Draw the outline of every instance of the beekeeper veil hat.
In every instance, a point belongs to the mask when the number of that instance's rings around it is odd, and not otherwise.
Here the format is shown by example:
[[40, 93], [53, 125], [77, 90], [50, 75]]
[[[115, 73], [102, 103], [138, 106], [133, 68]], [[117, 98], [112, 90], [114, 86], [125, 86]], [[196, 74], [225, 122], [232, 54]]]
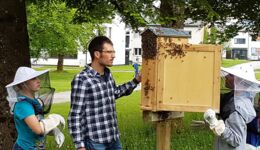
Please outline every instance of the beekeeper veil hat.
[[234, 92], [234, 99], [246, 97], [251, 99], [253, 103], [253, 101], [255, 96], [259, 91], [260, 93], [260, 81], [257, 80], [255, 74], [254, 69], [251, 65], [247, 64], [241, 64], [228, 68], [221, 67], [222, 85], [222, 90], [224, 86], [227, 89], [233, 90]]
[[19, 97], [19, 88], [16, 86], [18, 85], [36, 77], [39, 78], [41, 87], [40, 90], [35, 93], [35, 98], [36, 98], [40, 101], [43, 106], [43, 111], [44, 113], [48, 113], [51, 107], [53, 96], [55, 89], [53, 88], [51, 88], [49, 77], [49, 71], [47, 70], [41, 71], [37, 71], [31, 68], [27, 67], [19, 67], [17, 71], [16, 72], [13, 82], [7, 85], [6, 84], [6, 88], [8, 93], [7, 99], [9, 103], [9, 105], [11, 109], [11, 114], [15, 103], [20, 100]]

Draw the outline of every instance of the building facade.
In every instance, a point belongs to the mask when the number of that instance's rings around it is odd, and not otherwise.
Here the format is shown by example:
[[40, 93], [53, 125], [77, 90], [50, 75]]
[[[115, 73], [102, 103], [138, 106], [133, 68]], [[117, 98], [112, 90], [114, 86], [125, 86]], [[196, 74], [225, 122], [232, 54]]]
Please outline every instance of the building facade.
[[244, 32], [242, 31], [238, 33], [238, 35], [233, 38], [229, 41], [229, 47], [231, 50], [231, 57], [234, 59], [241, 59], [256, 60], [260, 60], [260, 40], [258, 39], [253, 40], [251, 36], [250, 36], [248, 32]]

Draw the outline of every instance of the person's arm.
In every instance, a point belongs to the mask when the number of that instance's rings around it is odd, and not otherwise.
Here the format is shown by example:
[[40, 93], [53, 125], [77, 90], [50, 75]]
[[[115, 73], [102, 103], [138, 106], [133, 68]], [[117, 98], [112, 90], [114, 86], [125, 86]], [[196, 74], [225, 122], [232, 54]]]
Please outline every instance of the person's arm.
[[48, 117], [43, 119], [39, 121], [35, 114], [33, 106], [29, 103], [25, 101], [21, 101], [15, 105], [14, 114], [17, 119], [22, 120], [23, 120], [28, 127], [36, 134], [40, 135], [44, 135], [46, 134], [54, 128], [61, 124], [65, 125], [65, 121], [63, 117], [57, 114], [52, 114], [48, 115]]
[[30, 127], [28, 128], [31, 128], [33, 132], [39, 135], [43, 135], [44, 133], [44, 129], [43, 131], [41, 126], [40, 123], [35, 115], [30, 115], [32, 116], [29, 116], [24, 119], [25, 123]]
[[28, 127], [32, 129], [33, 132], [39, 135], [43, 135], [44, 133], [40, 125], [40, 123], [38, 119], [35, 115], [34, 109], [33, 106], [25, 101], [17, 102], [14, 108], [14, 113], [15, 117], [16, 117], [20, 120], [24, 120], [24, 121], [28, 126]]
[[233, 112], [225, 122], [225, 126], [226, 126], [224, 131], [221, 136], [221, 138], [225, 141], [230, 145], [234, 147], [238, 147], [241, 143], [243, 139], [246, 135], [246, 125], [245, 121], [241, 115], [237, 112], [235, 112], [237, 111]]
[[44, 135], [48, 134], [48, 133], [59, 125], [62, 124], [64, 128], [65, 126], [65, 121], [63, 117], [61, 115], [57, 114], [49, 114], [47, 118], [42, 119], [39, 121], [37, 117], [34, 115], [29, 116], [24, 119], [25, 123], [32, 129], [32, 131], [39, 135]]
[[84, 142], [82, 130], [81, 119], [82, 121], [82, 114], [85, 106], [83, 105], [86, 103], [84, 103], [86, 87], [80, 79], [76, 77], [72, 82], [71, 85], [72, 89], [71, 90], [71, 105], [70, 112], [68, 118], [68, 123], [69, 131], [71, 135], [76, 148], [76, 149], [80, 149], [84, 150], [85, 145]]
[[141, 81], [141, 73], [139, 73], [137, 77], [136, 77], [132, 80], [128, 82], [118, 86], [117, 87], [115, 82], [113, 79], [114, 91], [115, 97], [116, 99], [121, 97], [124, 96], [130, 95], [137, 86]]

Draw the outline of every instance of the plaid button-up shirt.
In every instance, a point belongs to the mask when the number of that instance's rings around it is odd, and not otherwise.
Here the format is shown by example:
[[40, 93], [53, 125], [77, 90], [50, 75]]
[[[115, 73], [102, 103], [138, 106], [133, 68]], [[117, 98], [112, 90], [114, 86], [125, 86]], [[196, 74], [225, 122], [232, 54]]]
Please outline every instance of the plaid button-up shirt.
[[114, 140], [119, 139], [119, 132], [117, 122], [117, 118], [115, 106], [115, 99], [119, 98], [119, 97], [131, 94], [133, 90], [137, 85], [137, 81], [133, 80], [120, 86], [116, 86], [115, 82], [108, 68], [105, 68], [104, 76], [102, 76], [91, 67], [87, 65], [84, 70], [77, 75], [76, 75], [71, 84], [72, 88], [71, 93], [71, 107], [68, 119], [69, 129], [71, 135], [76, 146], [76, 148], [85, 147], [84, 140], [87, 138], [99, 143], [108, 143]]

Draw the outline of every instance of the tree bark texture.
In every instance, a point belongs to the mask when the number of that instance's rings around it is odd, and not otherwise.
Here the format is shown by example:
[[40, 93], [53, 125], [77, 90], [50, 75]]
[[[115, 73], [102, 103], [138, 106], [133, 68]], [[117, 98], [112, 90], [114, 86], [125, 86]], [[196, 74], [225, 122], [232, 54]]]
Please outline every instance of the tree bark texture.
[[58, 71], [63, 71], [63, 65], [64, 59], [64, 55], [59, 54], [58, 57], [57, 70]]
[[16, 136], [16, 132], [12, 115], [10, 113], [10, 109], [8, 103], [6, 99], [7, 93], [5, 87], [8, 84], [13, 81], [14, 76], [16, 71], [19, 66], [31, 66], [30, 61], [29, 48], [27, 27], [26, 14], [25, 0], [0, 0], [0, 61], [0, 120], [0, 149], [4, 150], [7, 149], [11, 149], [15, 141]]
[[[183, 17], [184, 13], [184, 7], [180, 5], [178, 5], [178, 0], [161, 0], [160, 9], [160, 16], [167, 19], [166, 20], [168, 20], [162, 24], [162, 26], [167, 27], [179, 29], [183, 29], [184, 27], [184, 21], [185, 21]], [[166, 18], [171, 18], [173, 19], [168, 19]]]

